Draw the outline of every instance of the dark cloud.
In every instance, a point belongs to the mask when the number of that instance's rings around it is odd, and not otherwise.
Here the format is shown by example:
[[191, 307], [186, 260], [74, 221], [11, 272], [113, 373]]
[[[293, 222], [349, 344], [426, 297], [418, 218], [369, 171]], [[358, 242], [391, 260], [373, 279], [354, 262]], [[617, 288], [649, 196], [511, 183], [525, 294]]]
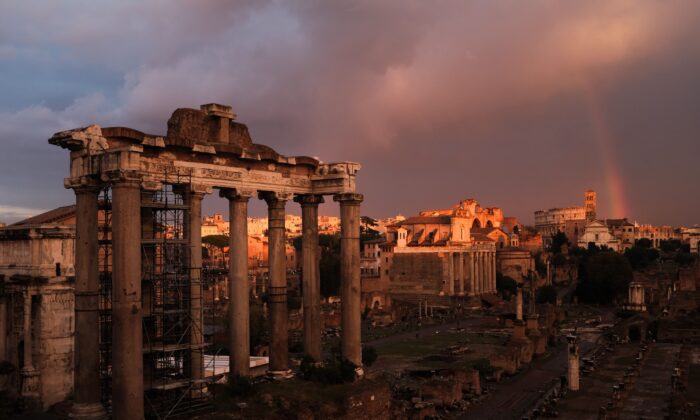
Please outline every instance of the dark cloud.
[[[616, 216], [623, 200], [630, 218], [658, 224], [690, 224], [698, 222], [700, 199], [693, 191], [698, 127], [700, 52], [698, 21], [700, 6], [695, 2], [584, 1], [579, 2], [267, 1], [207, 1], [179, 3], [152, 1], [50, 3], [25, 1], [3, 6], [0, 15], [0, 88], [9, 93], [0, 100], [0, 138], [7, 153], [0, 155], [2, 205], [23, 208], [48, 208], [72, 199], [59, 182], [67, 168], [67, 155], [45, 144], [52, 132], [90, 123], [125, 125], [156, 133], [165, 132], [165, 121], [174, 108], [209, 102], [231, 103], [259, 142], [271, 145], [282, 153], [316, 155], [326, 161], [353, 160], [363, 163], [359, 186], [366, 195], [365, 212], [380, 216], [449, 204], [469, 195], [530, 222], [535, 209], [578, 204], [585, 188], [598, 189], [603, 216]], [[622, 181], [622, 197], [610, 196], [611, 166]], [[209, 209], [224, 209], [223, 202], [208, 200]]]

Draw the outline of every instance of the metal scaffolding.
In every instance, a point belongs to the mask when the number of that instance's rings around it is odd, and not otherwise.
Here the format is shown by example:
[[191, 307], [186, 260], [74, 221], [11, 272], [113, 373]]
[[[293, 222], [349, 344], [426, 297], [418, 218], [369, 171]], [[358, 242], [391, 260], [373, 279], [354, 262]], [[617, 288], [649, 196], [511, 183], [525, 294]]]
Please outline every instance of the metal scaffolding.
[[[196, 332], [201, 334], [201, 326], [193, 323], [192, 308], [205, 308], [204, 301], [193, 302], [192, 299], [202, 299], [201, 288], [201, 276], [193, 276], [190, 261], [191, 248], [188, 232], [190, 209], [185, 188], [189, 183], [189, 177], [178, 174], [166, 174], [162, 187], [156, 191], [141, 191], [141, 254], [143, 334], [143, 357], [145, 412], [147, 418], [164, 419], [207, 409], [211, 406], [205, 379], [192, 380], [192, 357], [202, 357], [206, 343], [192, 344], [191, 335]], [[103, 403], [109, 409], [111, 405], [111, 340], [112, 336], [111, 311], [111, 202], [110, 191], [106, 189], [99, 200], [100, 290], [100, 367], [102, 382]], [[193, 288], [199, 288], [200, 293], [192, 293]]]

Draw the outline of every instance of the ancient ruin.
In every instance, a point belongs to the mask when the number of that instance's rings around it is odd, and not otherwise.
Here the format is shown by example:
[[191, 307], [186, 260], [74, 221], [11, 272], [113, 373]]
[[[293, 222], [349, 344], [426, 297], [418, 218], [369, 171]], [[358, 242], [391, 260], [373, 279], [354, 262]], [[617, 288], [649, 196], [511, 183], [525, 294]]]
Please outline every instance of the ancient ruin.
[[[314, 158], [281, 156], [269, 147], [253, 143], [246, 126], [234, 121], [236, 117], [230, 106], [207, 104], [198, 109], [177, 109], [170, 117], [166, 136], [146, 134], [130, 128], [90, 126], [56, 133], [48, 142], [70, 151], [70, 174], [64, 185], [76, 193], [75, 330], [74, 418], [100, 418], [109, 404], [115, 419], [140, 419], [147, 412], [171, 414], [204, 396], [207, 381], [203, 374], [202, 292], [201, 267], [201, 206], [203, 197], [215, 189], [230, 202], [230, 300], [229, 339], [231, 375], [248, 376], [250, 363], [247, 264], [247, 211], [250, 198], [261, 198], [267, 203], [269, 219], [270, 310], [271, 325], [270, 374], [280, 378], [289, 375], [284, 226], [286, 202], [292, 199], [301, 204], [303, 221], [304, 348], [309, 355], [320, 362], [321, 352], [320, 336], [317, 211], [324, 195], [330, 195], [341, 205], [341, 257], [342, 355], [361, 369], [359, 231], [361, 194], [355, 192], [355, 177], [361, 165], [350, 162], [325, 164]], [[32, 301], [28, 290], [25, 305]]]

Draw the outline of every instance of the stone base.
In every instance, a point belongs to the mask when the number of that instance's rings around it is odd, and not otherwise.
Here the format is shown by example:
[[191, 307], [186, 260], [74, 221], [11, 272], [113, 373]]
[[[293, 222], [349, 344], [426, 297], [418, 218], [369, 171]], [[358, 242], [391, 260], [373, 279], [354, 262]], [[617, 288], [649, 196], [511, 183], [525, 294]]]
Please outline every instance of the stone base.
[[103, 420], [108, 418], [107, 413], [105, 409], [101, 403], [75, 403], [72, 407], [68, 418], [79, 420]]
[[294, 377], [294, 375], [291, 369], [287, 369], [289, 370], [279, 371], [274, 371], [270, 370], [267, 372], [267, 376], [275, 380], [281, 380], [290, 379]]

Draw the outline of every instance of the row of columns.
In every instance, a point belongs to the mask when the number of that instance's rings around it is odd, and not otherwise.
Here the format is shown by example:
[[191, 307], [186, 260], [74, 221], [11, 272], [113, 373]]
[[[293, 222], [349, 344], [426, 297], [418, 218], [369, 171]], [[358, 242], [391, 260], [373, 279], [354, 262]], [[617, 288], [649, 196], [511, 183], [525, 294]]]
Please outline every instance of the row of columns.
[[[144, 418], [143, 391], [141, 264], [141, 182], [135, 177], [126, 177], [112, 184], [112, 389], [112, 414], [115, 419]], [[106, 414], [100, 400], [99, 343], [98, 193], [100, 189], [97, 184], [74, 188], [76, 196], [75, 374], [74, 378], [75, 402], [72, 415], [76, 418], [101, 418]], [[254, 191], [224, 189], [220, 194], [229, 200], [230, 223], [229, 322], [230, 374], [243, 376], [249, 375], [249, 310], [247, 204]], [[347, 193], [333, 196], [341, 207], [341, 262], [342, 356], [361, 367], [360, 292], [360, 212], [361, 194]], [[285, 253], [285, 206], [291, 194], [264, 192], [258, 195], [268, 203], [269, 230], [270, 312], [272, 324], [269, 369], [274, 375], [289, 372]], [[320, 195], [298, 195], [295, 200], [302, 206], [303, 232], [304, 347], [307, 354], [317, 361], [321, 361], [321, 330], [318, 243], [318, 205], [324, 201]], [[204, 194], [190, 190], [186, 194], [190, 209], [187, 231], [190, 243], [192, 343], [191, 377], [194, 381], [202, 379], [203, 369], [202, 362], [201, 235], [201, 205]], [[32, 348], [25, 342], [25, 351]]]
[[[247, 204], [254, 191], [223, 189], [221, 195], [229, 200], [230, 226], [230, 258], [229, 279], [231, 328], [229, 339], [231, 375], [249, 376], [249, 285], [247, 279], [248, 266], [247, 231]], [[271, 328], [269, 370], [272, 375], [283, 376], [289, 372], [288, 347], [288, 324], [285, 255], [285, 206], [291, 195], [263, 192], [258, 195], [268, 204], [269, 305]], [[362, 200], [361, 194], [336, 194], [333, 199], [341, 204], [341, 356], [361, 367], [361, 339], [359, 247], [360, 221], [359, 207]], [[316, 362], [321, 362], [321, 330], [319, 261], [318, 250], [318, 205], [324, 201], [321, 195], [299, 195], [293, 200], [300, 204], [302, 209], [302, 266], [304, 325], [304, 350]]]
[[495, 293], [496, 289], [496, 270], [495, 251], [470, 251], [466, 252], [450, 253], [448, 260], [448, 294], [462, 296], [467, 295], [471, 296], [480, 295], [486, 293]]

